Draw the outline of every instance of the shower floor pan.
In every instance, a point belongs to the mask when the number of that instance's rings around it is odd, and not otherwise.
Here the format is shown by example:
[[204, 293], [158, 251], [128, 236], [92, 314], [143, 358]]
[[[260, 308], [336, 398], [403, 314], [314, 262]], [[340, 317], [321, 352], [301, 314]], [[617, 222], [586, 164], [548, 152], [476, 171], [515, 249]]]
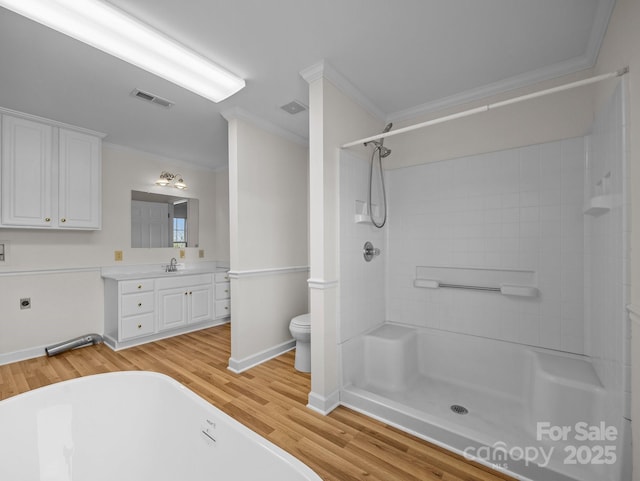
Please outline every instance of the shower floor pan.
[[[609, 420], [605, 404], [605, 393], [590, 363], [577, 356], [566, 356], [515, 344], [430, 329], [418, 329], [392, 324], [387, 324], [344, 346], [343, 359], [351, 366], [345, 370], [345, 385], [341, 392], [341, 404], [391, 424], [424, 439], [519, 479], [535, 481], [599, 481], [619, 479], [619, 466], [565, 463], [568, 453], [565, 449], [568, 444], [580, 444], [569, 439], [555, 442], [538, 433], [538, 422], [547, 423], [551, 426], [573, 426], [580, 421], [595, 425]], [[602, 442], [591, 442], [589, 449]], [[517, 459], [521, 453], [526, 454], [524, 459]]]

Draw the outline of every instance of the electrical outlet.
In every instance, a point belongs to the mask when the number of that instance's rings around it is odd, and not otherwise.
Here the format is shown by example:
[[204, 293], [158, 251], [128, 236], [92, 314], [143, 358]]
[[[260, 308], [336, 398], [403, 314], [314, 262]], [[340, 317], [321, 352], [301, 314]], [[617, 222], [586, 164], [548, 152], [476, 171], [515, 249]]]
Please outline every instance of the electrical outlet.
[[199, 258], [204, 258], [205, 256], [205, 251], [202, 249], [200, 249], [199, 252]]
[[182, 259], [186, 258], [185, 257], [185, 251], [184, 249], [180, 249], [179, 253], [179, 257]]
[[21, 310], [26, 309], [30, 309], [31, 307], [31, 299], [29, 298], [21, 298], [20, 301], [20, 308]]
[[122, 261], [123, 259], [123, 251], [119, 250], [116, 250], [114, 253], [114, 260], [117, 261]]

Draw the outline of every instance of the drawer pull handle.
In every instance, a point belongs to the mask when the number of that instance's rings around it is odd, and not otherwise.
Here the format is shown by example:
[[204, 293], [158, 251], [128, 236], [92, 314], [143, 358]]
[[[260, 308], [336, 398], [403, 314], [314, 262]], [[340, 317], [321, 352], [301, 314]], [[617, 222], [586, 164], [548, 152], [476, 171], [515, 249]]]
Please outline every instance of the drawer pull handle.
[[138, 303], [138, 307], [142, 307], [142, 303]]
[[137, 326], [138, 329], [141, 329], [142, 327], [141, 323], [140, 325], [139, 323]]
[[192, 292], [190, 290], [189, 295], [192, 295]]
[[230, 278], [227, 276], [225, 276], [224, 279], [227, 280]]
[[142, 285], [138, 285], [137, 287], [138, 289], [142, 289], [143, 286]]
[[46, 221], [44, 222], [50, 222], [51, 221], [50, 217], [46, 217], [44, 220]]
[[61, 222], [64, 223], [66, 222], [66, 218], [61, 218]]
[[230, 291], [227, 289], [226, 288], [224, 292], [227, 293]]
[[227, 306], [225, 306], [225, 310], [228, 310], [230, 308]]
[[185, 295], [188, 295], [188, 292], [185, 292]]

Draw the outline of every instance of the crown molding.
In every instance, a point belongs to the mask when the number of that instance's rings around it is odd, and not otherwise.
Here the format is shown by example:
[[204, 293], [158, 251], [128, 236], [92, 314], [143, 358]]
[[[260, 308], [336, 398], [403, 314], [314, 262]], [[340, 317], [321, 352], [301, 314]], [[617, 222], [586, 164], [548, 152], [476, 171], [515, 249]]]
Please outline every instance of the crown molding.
[[598, 55], [604, 39], [610, 19], [616, 4], [616, 0], [602, 0], [597, 3], [597, 9], [593, 25], [591, 30], [585, 55], [591, 62], [591, 67], [596, 64]]
[[357, 88], [353, 83], [339, 72], [325, 59], [299, 72], [302, 78], [310, 84], [322, 78], [325, 78], [341, 91], [353, 100], [370, 114], [382, 122], [386, 119], [386, 114]]
[[41, 123], [45, 123], [54, 127], [72, 130], [89, 135], [95, 136], [104, 139], [107, 135], [107, 134], [99, 132], [82, 127], [69, 124], [55, 120], [23, 112], [18, 111], [3, 107], [0, 107], [0, 114], [7, 115]]
[[221, 112], [220, 113], [227, 122], [234, 120], [242, 120], [251, 123], [264, 130], [303, 147], [308, 147], [309, 143], [308, 139], [294, 133], [243, 109], [239, 107], [235, 107]]

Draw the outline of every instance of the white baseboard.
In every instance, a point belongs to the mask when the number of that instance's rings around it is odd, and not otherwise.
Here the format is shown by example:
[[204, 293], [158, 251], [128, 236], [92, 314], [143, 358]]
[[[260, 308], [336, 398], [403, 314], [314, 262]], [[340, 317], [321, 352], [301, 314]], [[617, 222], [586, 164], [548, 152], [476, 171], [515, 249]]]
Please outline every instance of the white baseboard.
[[313, 392], [309, 392], [307, 408], [317, 412], [323, 415], [327, 415], [337, 407], [339, 406], [340, 402], [340, 393], [338, 389], [329, 395], [330, 396], [325, 397]]
[[229, 358], [229, 362], [228, 369], [237, 374], [241, 373], [251, 368], [280, 355], [295, 348], [296, 340], [292, 339], [290, 340], [257, 353], [243, 359], [234, 359], [233, 357]]
[[48, 347], [44, 345], [43, 346], [35, 347], [13, 352], [4, 354], [0, 354], [0, 365], [3, 365], [26, 360], [38, 357], [41, 357], [46, 355], [45, 347]]

